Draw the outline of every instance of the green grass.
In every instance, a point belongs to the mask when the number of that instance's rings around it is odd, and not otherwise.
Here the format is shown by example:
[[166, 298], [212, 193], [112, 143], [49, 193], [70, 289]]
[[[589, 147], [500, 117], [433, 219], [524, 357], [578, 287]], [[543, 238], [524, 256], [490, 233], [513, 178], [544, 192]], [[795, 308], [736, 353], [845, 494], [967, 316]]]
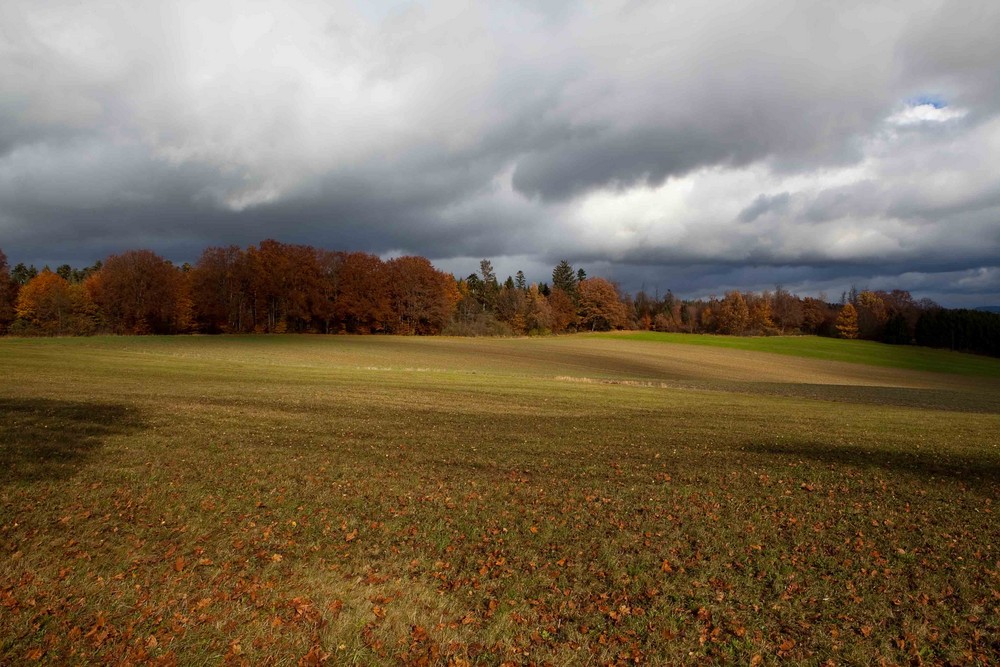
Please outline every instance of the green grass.
[[673, 333], [644, 332], [627, 332], [592, 335], [642, 341], [705, 346], [769, 353], [895, 368], [991, 377], [1000, 377], [1000, 359], [922, 347], [889, 345], [870, 341], [848, 340], [809, 336], [744, 337]]
[[1000, 659], [1000, 524], [996, 516], [1000, 476], [1000, 382], [985, 374], [964, 376], [800, 358], [776, 364], [772, 355], [590, 336], [526, 339], [250, 336], [0, 340], [0, 664], [176, 661], [182, 664], [292, 664], [327, 657], [327, 664], [746, 664], [759, 657], [764, 664], [995, 663]]

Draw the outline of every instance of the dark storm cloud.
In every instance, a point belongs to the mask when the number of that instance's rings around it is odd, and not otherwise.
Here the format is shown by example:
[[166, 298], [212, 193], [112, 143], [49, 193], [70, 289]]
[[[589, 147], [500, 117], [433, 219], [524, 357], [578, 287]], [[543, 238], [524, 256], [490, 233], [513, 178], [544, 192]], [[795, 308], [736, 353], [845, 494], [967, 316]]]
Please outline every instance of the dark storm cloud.
[[193, 261], [206, 245], [251, 244], [265, 238], [386, 254], [421, 253], [463, 274], [475, 270], [478, 256], [545, 281], [552, 265], [563, 257], [611, 275], [630, 289], [653, 283], [692, 295], [780, 282], [817, 292], [853, 282], [910, 285], [956, 303], [972, 298], [1000, 301], [996, 256], [1000, 256], [1000, 84], [995, 63], [1000, 61], [1000, 9], [989, 3], [804, 3], [782, 0], [730, 3], [557, 2], [471, 5], [447, 0], [423, 2], [131, 3], [11, 0], [0, 8], [0, 245], [13, 261], [89, 263], [111, 252], [147, 246], [178, 261]]
[[736, 146], [703, 135], [705, 131], [697, 127], [659, 129], [647, 128], [608, 132], [571, 140], [545, 151], [530, 152], [519, 160], [513, 176], [513, 185], [519, 192], [547, 200], [563, 200], [596, 187], [625, 188], [639, 183], [660, 184], [669, 175], [686, 173], [701, 165], [744, 163], [735, 153]]

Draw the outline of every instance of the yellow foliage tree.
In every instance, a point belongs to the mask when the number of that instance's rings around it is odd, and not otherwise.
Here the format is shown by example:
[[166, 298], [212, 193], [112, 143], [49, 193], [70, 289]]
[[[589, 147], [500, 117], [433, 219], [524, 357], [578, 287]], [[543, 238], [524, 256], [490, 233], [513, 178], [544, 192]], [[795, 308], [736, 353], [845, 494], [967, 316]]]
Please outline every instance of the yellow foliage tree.
[[72, 285], [60, 276], [46, 269], [22, 287], [19, 293], [16, 310], [21, 329], [27, 333], [39, 333], [49, 335], [92, 333], [94, 326], [94, 306], [87, 293], [81, 285]]
[[854, 339], [858, 337], [859, 330], [858, 325], [858, 314], [856, 309], [850, 302], [844, 305], [839, 314], [835, 325], [841, 337], [847, 339]]
[[719, 332], [732, 335], [744, 335], [750, 322], [750, 310], [742, 294], [735, 290], [728, 293], [722, 301], [718, 313], [717, 325]]

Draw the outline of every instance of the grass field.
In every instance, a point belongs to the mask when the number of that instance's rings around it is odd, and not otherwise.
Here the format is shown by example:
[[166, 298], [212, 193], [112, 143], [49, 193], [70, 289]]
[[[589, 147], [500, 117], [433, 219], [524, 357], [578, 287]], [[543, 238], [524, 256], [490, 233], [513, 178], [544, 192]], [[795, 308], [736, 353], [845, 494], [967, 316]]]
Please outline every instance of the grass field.
[[964, 354], [948, 351], [908, 346], [888, 345], [870, 341], [848, 340], [810, 336], [786, 336], [746, 337], [645, 332], [598, 334], [599, 336], [654, 342], [696, 345], [763, 352], [817, 359], [842, 361], [895, 368], [944, 372], [993, 377], [1000, 377], [1000, 359]]
[[0, 663], [357, 664], [994, 664], [1000, 661], [1000, 380], [996, 359], [805, 338], [691, 345], [697, 337], [583, 335], [532, 339], [472, 339], [315, 336], [25, 339], [0, 339]]

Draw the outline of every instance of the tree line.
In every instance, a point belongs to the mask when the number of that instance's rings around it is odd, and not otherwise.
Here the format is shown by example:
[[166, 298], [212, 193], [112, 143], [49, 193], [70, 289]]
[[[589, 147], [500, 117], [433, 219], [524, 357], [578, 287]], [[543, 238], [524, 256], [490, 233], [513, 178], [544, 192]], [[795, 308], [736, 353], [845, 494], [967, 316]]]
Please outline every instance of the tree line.
[[11, 267], [0, 249], [0, 334], [35, 335], [230, 333], [370, 333], [430, 335], [523, 335], [625, 329], [733, 335], [810, 334], [933, 346], [1000, 356], [1000, 315], [978, 311], [945, 309], [928, 300], [915, 301], [907, 291], [849, 290], [835, 304], [821, 298], [795, 296], [780, 286], [765, 292], [731, 291], [720, 298], [680, 299], [671, 294], [626, 294], [606, 278], [592, 277], [563, 260], [553, 270], [551, 283], [528, 283], [521, 271], [501, 282], [488, 259], [480, 261], [479, 271], [460, 279], [438, 270], [424, 257], [408, 256], [385, 260], [369, 253], [333, 251], [266, 240], [254, 246], [205, 248], [195, 265], [176, 265], [149, 250], [130, 250], [78, 270], [65, 264], [54, 271], [21, 264]]

